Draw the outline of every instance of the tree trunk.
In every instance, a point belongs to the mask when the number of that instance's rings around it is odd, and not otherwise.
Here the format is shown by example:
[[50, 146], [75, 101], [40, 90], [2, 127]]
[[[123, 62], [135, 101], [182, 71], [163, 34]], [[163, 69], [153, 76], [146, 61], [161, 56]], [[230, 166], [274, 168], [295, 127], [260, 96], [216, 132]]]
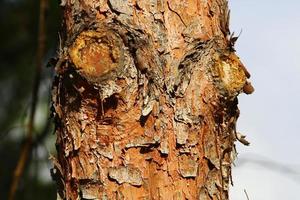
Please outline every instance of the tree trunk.
[[63, 0], [61, 4], [64, 8], [64, 32], [58, 61], [55, 68], [57, 73], [53, 86], [53, 113], [56, 126], [58, 159], [53, 158], [54, 166], [52, 174], [58, 185], [58, 198], [67, 199], [106, 199], [113, 200], [158, 199], [162, 200], [201, 199], [228, 199], [228, 188], [231, 176], [231, 165], [235, 156], [234, 142], [237, 138], [235, 125], [239, 112], [237, 106], [237, 95], [243, 90], [247, 93], [252, 92], [252, 87], [247, 81], [249, 74], [234, 52], [233, 46], [236, 38], [230, 37], [228, 25], [229, 13], [226, 0], [87, 0], [81, 1]]

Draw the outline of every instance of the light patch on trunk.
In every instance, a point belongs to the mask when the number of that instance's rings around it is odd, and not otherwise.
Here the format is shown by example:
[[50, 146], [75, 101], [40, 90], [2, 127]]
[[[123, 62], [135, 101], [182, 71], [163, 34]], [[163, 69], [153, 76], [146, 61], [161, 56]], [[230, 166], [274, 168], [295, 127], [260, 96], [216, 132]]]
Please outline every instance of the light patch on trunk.
[[116, 181], [120, 184], [127, 183], [128, 183], [134, 186], [141, 186], [143, 181], [142, 179], [141, 172], [139, 169], [128, 166], [126, 167], [120, 166], [122, 167], [114, 167], [109, 169], [108, 176], [112, 179]]
[[179, 157], [179, 169], [180, 173], [183, 177], [188, 178], [196, 177], [197, 175], [198, 169], [198, 165], [197, 161], [194, 160], [193, 157], [187, 156], [188, 155], [183, 155]]

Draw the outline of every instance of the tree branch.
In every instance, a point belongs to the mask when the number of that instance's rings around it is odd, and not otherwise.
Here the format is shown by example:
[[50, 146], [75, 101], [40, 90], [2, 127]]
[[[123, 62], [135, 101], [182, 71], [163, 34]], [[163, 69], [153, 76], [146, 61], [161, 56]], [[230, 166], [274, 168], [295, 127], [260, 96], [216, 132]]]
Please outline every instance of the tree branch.
[[36, 73], [33, 85], [32, 100], [30, 112], [30, 116], [27, 129], [27, 134], [25, 142], [23, 147], [22, 147], [20, 155], [16, 168], [15, 168], [9, 195], [9, 200], [14, 200], [20, 179], [22, 175], [27, 162], [28, 157], [32, 149], [32, 143], [33, 145], [32, 139], [34, 124], [34, 119], [37, 105], [38, 101], [38, 93], [40, 85], [41, 74], [42, 70], [42, 63], [44, 55], [45, 49], [45, 41], [46, 37], [45, 24], [45, 15], [47, 4], [47, 0], [40, 0], [39, 17], [39, 23], [38, 44], [36, 62]]

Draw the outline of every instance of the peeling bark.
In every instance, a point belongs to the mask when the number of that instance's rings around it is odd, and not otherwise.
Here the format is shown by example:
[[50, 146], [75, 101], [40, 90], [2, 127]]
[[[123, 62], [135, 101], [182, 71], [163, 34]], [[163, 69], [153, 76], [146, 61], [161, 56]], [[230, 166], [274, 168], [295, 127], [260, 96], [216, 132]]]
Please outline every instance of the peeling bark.
[[229, 14], [226, 0], [171, 0], [90, 0], [80, 1], [66, 0], [61, 3], [64, 11], [64, 30], [62, 47], [57, 64], [55, 68], [57, 73], [53, 85], [53, 114], [56, 126], [58, 159], [53, 158], [54, 167], [51, 172], [58, 185], [58, 198], [65, 199], [192, 199], [228, 199], [228, 190], [231, 174], [231, 165], [236, 154], [234, 143], [237, 139], [236, 123], [239, 113], [237, 106], [237, 95], [241, 92], [252, 93], [253, 89], [249, 81], [249, 73], [236, 55], [233, 48], [234, 40], [230, 35], [228, 26]]

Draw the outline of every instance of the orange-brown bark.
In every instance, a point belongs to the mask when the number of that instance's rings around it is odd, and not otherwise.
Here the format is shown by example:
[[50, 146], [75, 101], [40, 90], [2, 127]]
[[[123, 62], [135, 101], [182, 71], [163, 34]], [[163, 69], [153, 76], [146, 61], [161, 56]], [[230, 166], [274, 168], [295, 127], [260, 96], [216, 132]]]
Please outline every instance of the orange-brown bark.
[[227, 0], [221, 0], [137, 0], [93, 0], [77, 1], [63, 0], [65, 37], [59, 61], [56, 67], [57, 73], [53, 86], [53, 104], [56, 127], [58, 155], [54, 162], [53, 176], [58, 184], [58, 194], [63, 199], [158, 199], [162, 200], [201, 199], [228, 199], [228, 188], [230, 181], [232, 161], [235, 155], [234, 142], [236, 138], [235, 124], [239, 113], [237, 106], [237, 96], [246, 86], [250, 94], [248, 78], [249, 74], [233, 50], [233, 43], [229, 36]]

